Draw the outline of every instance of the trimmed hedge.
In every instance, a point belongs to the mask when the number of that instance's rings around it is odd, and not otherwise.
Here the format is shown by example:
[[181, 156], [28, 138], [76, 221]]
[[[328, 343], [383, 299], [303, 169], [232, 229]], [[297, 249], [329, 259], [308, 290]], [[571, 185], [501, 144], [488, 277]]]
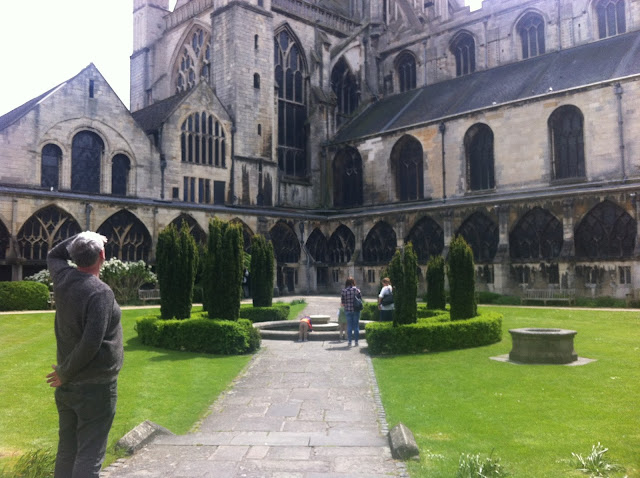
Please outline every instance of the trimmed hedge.
[[290, 310], [290, 305], [278, 303], [270, 307], [254, 307], [250, 305], [241, 305], [239, 314], [240, 318], [247, 319], [254, 323], [261, 322], [287, 320]]
[[420, 319], [418, 323], [393, 327], [391, 323], [371, 323], [366, 325], [366, 336], [369, 352], [374, 355], [387, 354], [406, 354], [432, 352], [476, 347], [492, 344], [502, 340], [502, 315], [497, 313], [483, 313], [473, 319], [450, 321], [448, 311], [427, 319]]
[[0, 311], [31, 310], [43, 310], [48, 309], [49, 291], [48, 287], [44, 284], [32, 281], [15, 281], [11, 282], [0, 282]]
[[157, 316], [149, 316], [138, 319], [135, 328], [142, 343], [150, 346], [169, 349], [211, 354], [236, 355], [254, 352], [260, 347], [260, 335], [249, 320], [243, 319], [236, 321], [209, 319], [201, 315], [195, 318], [180, 320], [162, 320]]

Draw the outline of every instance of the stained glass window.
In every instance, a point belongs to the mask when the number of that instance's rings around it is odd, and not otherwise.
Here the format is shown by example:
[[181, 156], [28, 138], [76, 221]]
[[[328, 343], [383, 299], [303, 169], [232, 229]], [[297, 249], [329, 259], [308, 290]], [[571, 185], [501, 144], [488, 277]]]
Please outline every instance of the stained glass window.
[[211, 55], [210, 34], [201, 28], [197, 28], [188, 37], [181, 49], [182, 52], [178, 59], [175, 71], [175, 77], [176, 93], [188, 90], [192, 88], [201, 81], [209, 81], [211, 69]]
[[599, 37], [604, 38], [620, 34], [626, 32], [625, 4], [624, 0], [602, 0], [597, 3], [596, 9]]
[[520, 37], [522, 48], [522, 55], [523, 59], [537, 56], [545, 53], [545, 43], [544, 20], [540, 15], [532, 13], [527, 13], [518, 24], [517, 29]]
[[475, 42], [473, 38], [469, 33], [464, 32], [457, 35], [451, 46], [451, 51], [455, 58], [456, 64], [456, 76], [463, 76], [474, 72], [476, 68], [475, 53]]
[[363, 204], [363, 179], [362, 160], [357, 150], [351, 147], [345, 147], [337, 153], [333, 162], [334, 198], [334, 206], [339, 207], [351, 207]]
[[102, 139], [95, 133], [87, 131], [82, 131], [74, 136], [72, 143], [72, 166], [71, 187], [72, 191], [88, 193], [100, 193], [100, 176], [101, 162], [104, 146]]
[[391, 153], [391, 159], [396, 177], [396, 188], [398, 199], [402, 201], [421, 199], [424, 197], [423, 157], [423, 149], [421, 143], [416, 139], [410, 136], [403, 136], [394, 146]]
[[62, 156], [62, 150], [57, 146], [52, 144], [48, 144], [43, 147], [41, 157], [41, 186], [57, 190], [59, 185], [59, 175], [60, 163]]
[[338, 126], [345, 122], [357, 109], [359, 102], [359, 89], [357, 80], [345, 59], [341, 57], [333, 68], [331, 75], [331, 87], [337, 98], [337, 110], [336, 121]]
[[494, 173], [494, 138], [492, 130], [486, 125], [478, 123], [470, 128], [465, 135], [464, 142], [467, 161], [468, 186], [471, 191], [493, 189], [495, 186]]
[[399, 82], [400, 92], [411, 90], [416, 88], [416, 61], [414, 55], [408, 52], [404, 52], [397, 58], [397, 69]]
[[112, 194], [115, 195], [123, 196], [127, 195], [128, 186], [129, 182], [130, 162], [129, 158], [126, 155], [120, 154], [114, 157], [112, 161]]

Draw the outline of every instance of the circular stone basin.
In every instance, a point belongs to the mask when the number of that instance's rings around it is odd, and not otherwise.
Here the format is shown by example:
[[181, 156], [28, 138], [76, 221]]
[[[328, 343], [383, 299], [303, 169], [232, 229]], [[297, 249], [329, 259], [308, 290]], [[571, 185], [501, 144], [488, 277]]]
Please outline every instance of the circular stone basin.
[[512, 337], [512, 349], [509, 355], [509, 359], [515, 362], [537, 364], [566, 364], [576, 361], [578, 357], [574, 349], [574, 337], [577, 333], [576, 331], [556, 328], [521, 328], [519, 329], [510, 329], [509, 331]]
[[[254, 327], [258, 329], [263, 339], [286, 340], [298, 340], [299, 322], [295, 320], [263, 322], [254, 323]], [[308, 338], [315, 341], [334, 340], [339, 340], [339, 331], [337, 322], [321, 323], [315, 323], [312, 316], [312, 323], [313, 331], [309, 333]], [[369, 321], [361, 321], [360, 322], [359, 338], [364, 338], [365, 334], [365, 326]]]

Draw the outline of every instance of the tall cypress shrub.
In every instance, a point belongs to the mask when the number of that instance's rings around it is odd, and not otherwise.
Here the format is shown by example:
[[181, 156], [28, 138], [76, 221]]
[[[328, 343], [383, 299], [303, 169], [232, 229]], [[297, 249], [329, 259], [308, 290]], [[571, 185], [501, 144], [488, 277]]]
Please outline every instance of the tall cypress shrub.
[[198, 252], [197, 245], [186, 222], [182, 222], [181, 228], [179, 232], [179, 256], [177, 260], [179, 264], [177, 268], [177, 274], [175, 278], [179, 285], [178, 292], [178, 298], [176, 307], [177, 313], [176, 318], [190, 318], [193, 300], [194, 285], [198, 266]]
[[461, 320], [471, 318], [477, 316], [477, 306], [475, 296], [475, 270], [472, 249], [461, 236], [457, 236], [450, 244], [447, 266], [447, 274], [449, 282], [450, 292], [450, 314], [452, 320]]
[[224, 276], [219, 286], [219, 293], [218, 297], [220, 305], [220, 313], [215, 317], [231, 320], [237, 320], [239, 316], [240, 304], [242, 293], [243, 261], [243, 244], [242, 229], [239, 224], [230, 224], [226, 227], [222, 238], [221, 259], [222, 268]]
[[225, 231], [228, 224], [222, 221], [217, 218], [213, 218], [209, 223], [209, 231], [205, 256], [205, 265], [202, 276], [203, 288], [203, 307], [208, 313], [209, 317], [214, 318], [221, 317], [221, 305], [217, 297], [220, 292], [220, 285], [224, 279], [223, 278], [224, 273], [222, 265], [222, 244]]
[[197, 258], [196, 245], [187, 225], [183, 223], [180, 231], [173, 225], [168, 226], [159, 234], [157, 248], [156, 259], [158, 280], [161, 292], [161, 318], [166, 319], [185, 319], [190, 317], [193, 294], [193, 287], [197, 265]]
[[430, 309], [445, 309], [446, 305], [445, 278], [445, 262], [443, 257], [439, 255], [430, 257], [427, 267], [427, 307]]
[[274, 256], [273, 245], [269, 242], [261, 235], [255, 235], [252, 237], [251, 250], [251, 281], [253, 304], [254, 307], [270, 307], [272, 304], [273, 292]]
[[417, 284], [418, 280], [417, 273], [417, 257], [410, 242], [405, 247], [403, 251], [397, 250], [388, 266], [387, 273], [391, 281], [393, 287], [394, 303], [394, 308], [393, 323], [394, 327], [399, 325], [416, 323], [417, 319]]

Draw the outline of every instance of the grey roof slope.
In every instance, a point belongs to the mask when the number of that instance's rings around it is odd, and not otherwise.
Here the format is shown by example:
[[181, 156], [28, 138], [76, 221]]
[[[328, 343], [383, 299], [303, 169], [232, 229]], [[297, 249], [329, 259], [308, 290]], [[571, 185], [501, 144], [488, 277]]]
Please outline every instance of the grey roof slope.
[[172, 113], [179, 104], [191, 90], [187, 90], [153, 104], [135, 112], [132, 115], [134, 119], [146, 133], [159, 130], [162, 125]]
[[37, 104], [55, 90], [69, 81], [68, 80], [59, 84], [42, 94], [32, 99], [12, 110], [0, 117], [0, 132], [15, 122], [31, 111]]
[[387, 97], [373, 104], [336, 134], [332, 143], [339, 143], [436, 120], [440, 118], [463, 113], [503, 103], [525, 99], [549, 93], [551, 88], [555, 92], [632, 75], [640, 74], [640, 30], [622, 35], [494, 68], [426, 86], [418, 89]]

